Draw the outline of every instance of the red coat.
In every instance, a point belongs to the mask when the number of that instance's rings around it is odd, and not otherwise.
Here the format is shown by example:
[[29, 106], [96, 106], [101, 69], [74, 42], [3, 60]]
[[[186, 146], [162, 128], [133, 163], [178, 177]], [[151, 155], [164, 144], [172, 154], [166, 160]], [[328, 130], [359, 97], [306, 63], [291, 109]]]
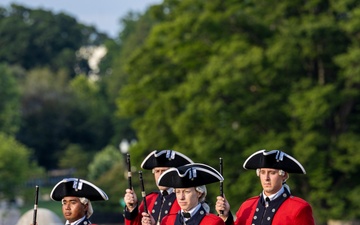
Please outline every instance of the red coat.
[[[291, 196], [282, 203], [277, 211], [274, 216], [272, 221], [272, 225], [315, 225], [313, 217], [312, 210], [311, 206], [304, 200], [297, 197]], [[259, 200], [260, 196], [256, 196], [245, 201], [240, 207], [236, 214], [236, 219], [234, 225], [252, 225], [253, 216]]]
[[[144, 212], [144, 205], [142, 201], [140, 205], [140, 206], [134, 209], [134, 212], [130, 213], [129, 212], [125, 212], [125, 225], [141, 225], [141, 220], [142, 218], [141, 213]], [[152, 192], [152, 193], [147, 194], [146, 199], [148, 211], [151, 215], [154, 207], [154, 205], [159, 194], [159, 192]], [[165, 202], [165, 204], [171, 204], [170, 210], [169, 210], [168, 214], [172, 213], [176, 214], [180, 209], [180, 207], [175, 198], [174, 197], [174, 201], [170, 202]], [[127, 214], [133, 214], [131, 215], [135, 218], [130, 219], [127, 219]], [[157, 222], [157, 218], [153, 218], [156, 220]], [[163, 216], [161, 217], [165, 216], [167, 215], [161, 215]]]
[[[202, 219], [198, 225], [225, 225], [224, 221], [219, 217], [213, 214], [206, 214]], [[176, 223], [177, 213], [173, 214], [169, 214], [162, 219], [161, 224], [162, 225], [173, 225]]]

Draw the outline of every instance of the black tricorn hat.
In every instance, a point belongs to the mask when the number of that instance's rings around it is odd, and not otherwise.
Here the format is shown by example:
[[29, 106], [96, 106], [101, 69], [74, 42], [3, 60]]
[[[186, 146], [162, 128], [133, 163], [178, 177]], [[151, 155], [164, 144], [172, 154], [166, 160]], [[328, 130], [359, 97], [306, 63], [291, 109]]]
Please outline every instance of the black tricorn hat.
[[184, 188], [195, 187], [212, 183], [218, 182], [224, 180], [223, 176], [215, 169], [205, 164], [197, 163], [193, 163], [175, 168], [171, 168], [167, 170], [159, 177], [158, 184], [159, 186], [163, 186], [177, 188]]
[[141, 168], [149, 170], [151, 170], [156, 167], [177, 167], [194, 162], [189, 158], [183, 154], [173, 150], [164, 150], [158, 151], [160, 150], [155, 150], [149, 154], [143, 161], [141, 165]]
[[92, 201], [108, 200], [108, 197], [105, 192], [93, 184], [85, 180], [77, 178], [65, 178], [56, 184], [52, 190], [50, 194], [50, 198], [56, 201], [60, 201], [65, 197], [67, 196], [84, 197]]
[[244, 169], [250, 169], [267, 168], [280, 169], [286, 172], [291, 173], [295, 173], [306, 174], [306, 172], [304, 168], [296, 159], [289, 155], [279, 150], [273, 150], [269, 151], [263, 150], [261, 150], [256, 152], [249, 157], [247, 159], [244, 163], [243, 165]]

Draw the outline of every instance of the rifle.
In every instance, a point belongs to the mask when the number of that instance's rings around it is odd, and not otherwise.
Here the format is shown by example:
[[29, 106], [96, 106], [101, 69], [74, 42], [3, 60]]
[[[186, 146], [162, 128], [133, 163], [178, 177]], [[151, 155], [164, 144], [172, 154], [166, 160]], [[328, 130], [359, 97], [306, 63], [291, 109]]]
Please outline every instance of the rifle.
[[[219, 161], [220, 167], [220, 171], [219, 171], [222, 176], [223, 174], [223, 160], [220, 156]], [[223, 181], [220, 181], [220, 196], [224, 197], [223, 188]], [[222, 214], [225, 212], [222, 210], [221, 209], [220, 214]]]
[[130, 155], [131, 154], [127, 153], [127, 157], [126, 159], [128, 170], [128, 176], [127, 174], [128, 178], [128, 188], [132, 190], [132, 181], [131, 166]]
[[[126, 160], [128, 172], [127, 174], [128, 180], [128, 187], [131, 191], [132, 189], [132, 179], [131, 166], [130, 155], [128, 152], [127, 155]], [[133, 204], [130, 204], [130, 206], [133, 206]]]
[[36, 185], [35, 190], [35, 201], [34, 205], [33, 220], [33, 225], [38, 225], [36, 224], [37, 222], [36, 223], [37, 218], [37, 214], [38, 200], [39, 190], [39, 186]]
[[147, 205], [146, 200], [146, 195], [145, 191], [143, 178], [142, 175], [142, 171], [139, 171], [139, 177], [141, 185], [142, 190], [141, 194], [142, 193], [143, 200], [144, 206], [144, 212], [148, 213]]

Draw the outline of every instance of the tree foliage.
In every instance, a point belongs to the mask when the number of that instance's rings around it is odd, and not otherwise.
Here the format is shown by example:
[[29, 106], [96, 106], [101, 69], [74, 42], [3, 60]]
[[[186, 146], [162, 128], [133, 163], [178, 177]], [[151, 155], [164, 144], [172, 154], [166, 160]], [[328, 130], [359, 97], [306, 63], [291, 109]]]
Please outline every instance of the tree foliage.
[[125, 174], [126, 168], [125, 159], [118, 149], [112, 146], [107, 146], [95, 155], [88, 167], [89, 172], [87, 177], [101, 187], [106, 192], [109, 197], [109, 200], [100, 204], [102, 209], [100, 210], [102, 211], [117, 212], [121, 211], [120, 202], [125, 194], [125, 190], [127, 187], [127, 183], [125, 179]]
[[[100, 66], [102, 73], [100, 82], [99, 82], [103, 95], [107, 97], [108, 103], [112, 111], [116, 111], [116, 106], [115, 102], [118, 95], [123, 86], [127, 83], [128, 75], [125, 68], [128, 60], [128, 56], [132, 54], [135, 49], [145, 41], [153, 24], [158, 23], [157, 19], [153, 17], [151, 12], [148, 12], [143, 15], [133, 12], [129, 12], [125, 17], [121, 19], [121, 22], [123, 29], [116, 40], [106, 42], [106, 46], [108, 50], [107, 54], [101, 62]], [[118, 143], [123, 138], [129, 139], [134, 139], [136, 135], [130, 124], [132, 118], [125, 118], [117, 116], [114, 112], [113, 122], [115, 131], [113, 132], [117, 134], [114, 138], [114, 143]]]
[[48, 169], [52, 169], [57, 168], [59, 160], [64, 152], [70, 145], [75, 144], [79, 145], [87, 154], [91, 154], [107, 145], [112, 136], [111, 114], [109, 114], [107, 106], [99, 92], [96, 84], [84, 76], [78, 76], [71, 80], [64, 71], [55, 74], [46, 69], [37, 69], [28, 74], [24, 83], [21, 109], [23, 122], [21, 127], [17, 135], [18, 140], [30, 147], [35, 151], [39, 164]]
[[89, 174], [88, 169], [86, 165], [92, 160], [93, 154], [89, 154], [86, 150], [82, 149], [80, 145], [76, 144], [70, 144], [63, 152], [59, 158], [59, 168], [67, 169], [71, 169], [74, 170], [74, 174], [73, 172], [74, 177], [85, 178], [83, 179], [87, 178], [88, 172]]
[[67, 129], [69, 129], [68, 117], [71, 115], [72, 106], [70, 108], [71, 96], [66, 86], [68, 79], [65, 73], [54, 74], [46, 69], [39, 69], [33, 71], [27, 75], [26, 79], [22, 88], [22, 98], [21, 102], [22, 120], [21, 128], [17, 134], [17, 140], [34, 149], [39, 164], [47, 168], [56, 168], [57, 162], [57, 156], [60, 150], [65, 148], [67, 143], [64, 139], [67, 135]]
[[[224, 159], [224, 190], [234, 212], [246, 198], [260, 193], [261, 188], [255, 173], [242, 170], [242, 163], [252, 153], [260, 149], [280, 149], [292, 155], [302, 163], [308, 172], [305, 176], [291, 176], [288, 182], [293, 194], [308, 200], [313, 207], [317, 224], [324, 224], [329, 219], [360, 219], [358, 194], [359, 186], [359, 158], [357, 151], [359, 132], [359, 105], [360, 68], [357, 62], [360, 54], [359, 35], [360, 5], [354, 0], [330, 1], [321, 0], [301, 1], [235, 1], [165, 0], [161, 4], [152, 6], [143, 14], [130, 14], [122, 20], [124, 28], [117, 40], [107, 40], [108, 55], [101, 66], [101, 75], [96, 82], [83, 75], [74, 77], [70, 70], [86, 73], [87, 64], [73, 56], [81, 46], [105, 41], [100, 34], [93, 36], [93, 29], [77, 23], [72, 17], [13, 5], [8, 9], [0, 8], [0, 60], [12, 64], [19, 64], [26, 72], [0, 65], [0, 130], [8, 135], [16, 132], [17, 140], [34, 150], [40, 164], [49, 168], [76, 165], [81, 176], [88, 170], [81, 167], [81, 154], [86, 155], [86, 160], [101, 149], [105, 149], [94, 158], [90, 176], [115, 198], [110, 204], [115, 206], [125, 187], [121, 172], [124, 168], [123, 159], [114, 147], [124, 138], [137, 140], [130, 150], [134, 172], [138, 170], [141, 162], [148, 153], [155, 149], [173, 149], [184, 153], [197, 162], [203, 162], [217, 168], [219, 156]], [[218, 192], [218, 185], [210, 185], [208, 199], [210, 206]], [[151, 191], [155, 186], [151, 175], [144, 172], [147, 190]], [[20, 116], [17, 103], [19, 92], [21, 96]], [[138, 184], [134, 181], [134, 186], [138, 191]]]
[[[88, 178], [91, 180], [95, 180], [100, 178], [103, 174], [107, 172], [116, 164], [120, 162], [121, 162], [122, 158], [120, 153], [117, 149], [112, 146], [108, 146], [96, 154], [93, 161], [89, 166], [89, 171]], [[125, 166], [124, 163], [123, 166]]]
[[160, 5], [151, 9], [161, 22], [154, 25], [144, 43], [134, 50], [125, 66], [128, 75], [118, 99], [118, 113], [124, 117], [134, 118], [133, 126], [137, 133], [138, 144], [132, 148], [138, 162], [151, 150], [172, 148], [191, 156], [194, 160], [217, 166], [218, 157], [223, 157], [225, 162], [225, 191], [234, 211], [243, 200], [260, 192], [261, 188], [254, 173], [243, 172], [241, 163], [252, 153], [260, 149], [281, 149], [297, 158], [307, 168], [308, 176], [294, 176], [289, 182], [294, 194], [302, 197], [311, 202], [318, 223], [323, 224], [328, 219], [359, 219], [357, 200], [354, 194], [360, 182], [354, 178], [359, 169], [354, 150], [358, 142], [355, 137], [359, 135], [359, 77], [357, 59], [359, 42], [357, 21], [359, 6], [352, 1], [298, 1], [284, 2], [262, 1], [254, 3], [247, 1], [165, 1]]
[[13, 73], [11, 69], [5, 64], [0, 64], [0, 131], [5, 133], [14, 135], [18, 131], [19, 127], [20, 119], [20, 111], [19, 113], [20, 106], [19, 102], [20, 96], [19, 88]]
[[40, 9], [32, 9], [16, 4], [12, 4], [7, 8], [0, 8], [0, 44], [2, 47], [0, 50], [0, 61], [5, 62], [11, 65], [17, 64], [28, 70], [40, 67], [47, 67], [56, 72], [57, 71], [66, 69], [72, 75], [82, 73], [86, 73], [90, 70], [87, 62], [82, 58], [78, 58], [75, 53], [83, 46], [93, 45], [97, 45], [108, 39], [106, 35], [96, 31], [94, 27], [85, 25], [78, 23], [76, 19], [63, 13], [55, 14], [51, 12]]
[[13, 200], [22, 193], [22, 187], [27, 180], [30, 174], [30, 171], [36, 171], [36, 165], [31, 160], [32, 152], [25, 146], [18, 142], [12, 137], [3, 133], [0, 133], [0, 180], [1, 178], [0, 190], [2, 197], [8, 200]]
[[[89, 69], [88, 56], [83, 54], [88, 52], [89, 46], [102, 44], [109, 39], [106, 35], [99, 32], [92, 26], [86, 26], [77, 22], [75, 18], [63, 13], [56, 14], [42, 9], [30, 9], [13, 3], [7, 8], [0, 7], [0, 63], [0, 131], [8, 135], [34, 151], [32, 158], [47, 169], [68, 168], [76, 169], [75, 175], [81, 177], [86, 176], [88, 172], [83, 163], [90, 161], [95, 153], [111, 142], [114, 136], [113, 124], [115, 122], [111, 106], [115, 104], [110, 102], [105, 95], [107, 88], [91, 77], [87, 77]], [[32, 174], [27, 177], [32, 179], [40, 173], [32, 169]], [[16, 174], [15, 169], [13, 174], [10, 170], [8, 176]], [[24, 182], [21, 176], [19, 182]]]

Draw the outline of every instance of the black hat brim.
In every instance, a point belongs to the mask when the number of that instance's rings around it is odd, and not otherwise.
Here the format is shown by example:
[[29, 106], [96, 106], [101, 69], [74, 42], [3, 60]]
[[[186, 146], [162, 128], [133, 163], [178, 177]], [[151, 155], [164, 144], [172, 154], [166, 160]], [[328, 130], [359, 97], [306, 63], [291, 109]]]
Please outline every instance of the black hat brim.
[[255, 170], [259, 168], [270, 168], [282, 170], [289, 173], [295, 173], [306, 174], [306, 172], [304, 168], [296, 159], [289, 155], [281, 151], [277, 150], [265, 151], [267, 150], [261, 150], [256, 152], [249, 157], [247, 159], [244, 163], [243, 165], [244, 169], [255, 169]]
[[50, 194], [50, 198], [56, 201], [60, 201], [65, 197], [67, 196], [84, 197], [90, 200], [91, 201], [95, 201], [108, 200], [108, 197], [105, 192], [95, 185], [85, 180], [76, 178], [65, 178], [56, 184], [52, 190]]
[[219, 182], [224, 180], [223, 176], [215, 169], [205, 164], [197, 163], [191, 163], [193, 164], [188, 164], [177, 168], [173, 168], [169, 169], [162, 174], [159, 178], [158, 183], [159, 186], [163, 186], [177, 188], [184, 188], [195, 187], [212, 183]]
[[141, 168], [145, 169], [150, 170], [156, 167], [178, 167], [183, 165], [188, 164], [193, 162], [190, 158], [183, 154], [176, 151], [170, 150], [162, 150], [160, 151], [156, 150], [152, 152], [142, 161]]

